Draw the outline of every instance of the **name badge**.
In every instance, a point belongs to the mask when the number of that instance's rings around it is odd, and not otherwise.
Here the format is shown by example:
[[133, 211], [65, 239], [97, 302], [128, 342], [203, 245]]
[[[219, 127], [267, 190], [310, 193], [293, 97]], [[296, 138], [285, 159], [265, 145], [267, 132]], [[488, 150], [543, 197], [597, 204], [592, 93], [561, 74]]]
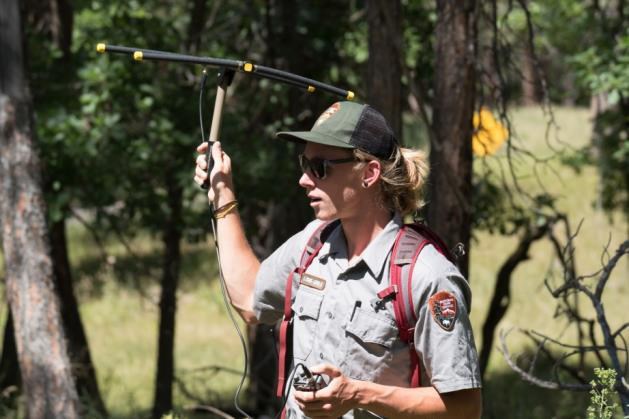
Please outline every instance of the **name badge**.
[[305, 286], [319, 290], [323, 290], [325, 288], [326, 280], [320, 277], [315, 276], [307, 273], [304, 273], [301, 277], [300, 281], [300, 285], [305, 285]]

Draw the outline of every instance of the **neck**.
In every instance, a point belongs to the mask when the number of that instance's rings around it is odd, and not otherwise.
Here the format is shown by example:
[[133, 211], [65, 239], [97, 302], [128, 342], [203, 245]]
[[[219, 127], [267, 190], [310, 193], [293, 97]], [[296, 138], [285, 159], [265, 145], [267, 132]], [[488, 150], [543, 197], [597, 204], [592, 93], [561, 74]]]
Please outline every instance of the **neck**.
[[362, 253], [369, 244], [385, 227], [392, 218], [391, 212], [378, 206], [369, 210], [362, 211], [357, 215], [351, 218], [341, 219], [342, 228], [347, 242], [348, 259], [351, 261], [362, 254]]

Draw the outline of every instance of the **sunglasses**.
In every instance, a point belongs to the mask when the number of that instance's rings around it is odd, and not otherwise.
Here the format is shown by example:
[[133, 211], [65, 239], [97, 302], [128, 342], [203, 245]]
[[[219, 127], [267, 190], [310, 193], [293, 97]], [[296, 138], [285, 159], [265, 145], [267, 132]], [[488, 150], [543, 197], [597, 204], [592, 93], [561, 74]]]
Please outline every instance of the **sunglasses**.
[[346, 163], [350, 162], [357, 161], [355, 157], [350, 157], [338, 159], [324, 159], [316, 157], [309, 159], [302, 154], [298, 156], [299, 158], [299, 164], [301, 169], [304, 173], [308, 171], [310, 173], [317, 179], [322, 180], [326, 178], [327, 174], [327, 168], [332, 165]]

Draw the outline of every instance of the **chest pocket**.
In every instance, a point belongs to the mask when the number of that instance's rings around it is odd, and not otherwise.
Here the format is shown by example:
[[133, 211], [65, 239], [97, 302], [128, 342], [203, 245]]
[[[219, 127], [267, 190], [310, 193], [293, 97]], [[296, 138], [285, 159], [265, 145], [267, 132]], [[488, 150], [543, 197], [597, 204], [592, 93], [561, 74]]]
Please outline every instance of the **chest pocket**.
[[318, 329], [318, 321], [324, 294], [308, 290], [307, 287], [302, 286], [298, 290], [294, 301], [291, 307], [294, 313], [293, 336], [293, 354], [294, 358], [305, 361], [312, 350], [314, 339]]
[[351, 377], [362, 380], [374, 380], [378, 378], [381, 370], [386, 370], [393, 357], [392, 349], [394, 344], [398, 339], [398, 330], [395, 322], [382, 314], [377, 314], [369, 309], [357, 308], [352, 317], [348, 322], [345, 329], [347, 337], [347, 350], [344, 358], [345, 370]]

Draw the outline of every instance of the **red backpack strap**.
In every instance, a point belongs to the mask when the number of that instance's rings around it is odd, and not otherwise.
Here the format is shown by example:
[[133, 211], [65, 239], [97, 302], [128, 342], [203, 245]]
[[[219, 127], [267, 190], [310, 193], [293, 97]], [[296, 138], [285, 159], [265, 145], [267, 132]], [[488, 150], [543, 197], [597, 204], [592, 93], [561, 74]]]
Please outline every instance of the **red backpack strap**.
[[445, 243], [438, 234], [431, 229], [427, 225], [420, 223], [415, 223], [413, 224], [409, 224], [406, 226], [411, 228], [421, 235], [427, 239], [429, 243], [433, 245], [437, 250], [451, 262], [456, 265], [456, 259]]
[[291, 308], [292, 304], [292, 290], [294, 275], [297, 274], [301, 277], [310, 265], [323, 245], [326, 233], [332, 230], [333, 226], [337, 225], [339, 221], [333, 221], [319, 225], [308, 240], [300, 258], [299, 266], [292, 270], [287, 279], [285, 289], [284, 315], [280, 325], [279, 338], [278, 365], [278, 375], [276, 393], [276, 397], [283, 397], [291, 359], [288, 346], [292, 329], [292, 320], [293, 312]]
[[454, 259], [446, 246], [439, 236], [423, 224], [409, 224], [403, 226], [397, 234], [391, 257], [390, 270], [390, 276], [391, 286], [396, 292], [395, 298], [393, 302], [394, 312], [401, 340], [409, 345], [411, 364], [410, 387], [419, 387], [421, 383], [421, 367], [417, 353], [414, 346], [414, 332], [417, 321], [413, 300], [412, 283], [412, 277], [415, 265], [422, 250], [427, 244], [431, 244], [441, 253], [453, 263]]
[[413, 300], [412, 277], [415, 265], [422, 250], [427, 244], [431, 244], [441, 253], [453, 262], [451, 254], [439, 236], [423, 224], [411, 224], [403, 226], [397, 234], [391, 257], [390, 270], [391, 287], [395, 290], [396, 294], [393, 304], [394, 312], [401, 340], [409, 345], [409, 351], [411, 362], [410, 387], [417, 387], [421, 385], [421, 368], [418, 356], [414, 346], [414, 332], [417, 319]]

